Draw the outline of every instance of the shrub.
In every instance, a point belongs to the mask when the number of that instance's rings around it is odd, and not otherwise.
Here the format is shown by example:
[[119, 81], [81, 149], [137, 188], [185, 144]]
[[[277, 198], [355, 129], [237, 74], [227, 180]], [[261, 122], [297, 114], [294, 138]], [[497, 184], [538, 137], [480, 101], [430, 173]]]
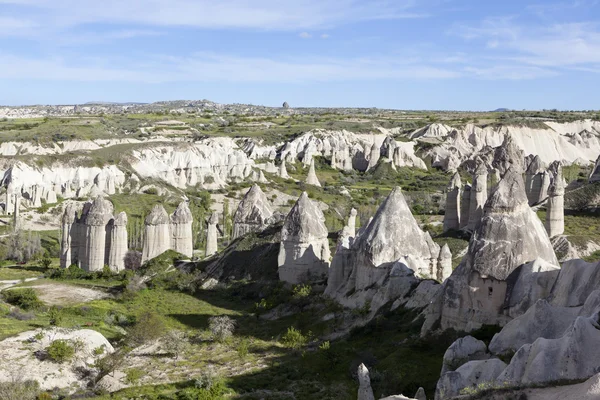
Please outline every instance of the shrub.
[[26, 263], [35, 258], [41, 255], [43, 250], [41, 244], [40, 236], [29, 231], [17, 230], [8, 236], [7, 247], [8, 251], [7, 258], [19, 262]]
[[177, 358], [183, 353], [184, 353], [190, 348], [190, 344], [188, 339], [185, 333], [181, 331], [177, 330], [170, 330], [167, 334], [162, 341], [163, 343], [162, 348], [170, 354]]
[[144, 370], [139, 368], [130, 368], [125, 371], [126, 379], [127, 382], [131, 384], [135, 384], [146, 374]]
[[47, 269], [51, 266], [52, 262], [52, 260], [48, 257], [44, 257], [40, 262], [42, 266], [43, 267]]
[[39, 299], [35, 291], [29, 287], [25, 289], [14, 289], [8, 290], [3, 292], [3, 296], [8, 303], [15, 305], [23, 309], [28, 310], [38, 308], [43, 304]]
[[128, 340], [129, 344], [135, 347], [145, 344], [158, 339], [164, 335], [165, 329], [164, 323], [158, 314], [152, 312], [148, 312], [141, 315], [129, 331]]
[[249, 350], [249, 344], [248, 340], [244, 338], [238, 344], [236, 350], [240, 359], [245, 359], [248, 354]]
[[198, 389], [205, 389], [210, 390], [213, 386], [217, 378], [216, 372], [212, 366], [208, 366], [199, 376], [195, 378], [194, 383], [194, 387]]
[[313, 288], [309, 285], [305, 284], [300, 284], [302, 285], [298, 285], [294, 286], [293, 291], [293, 298], [296, 299], [300, 299], [308, 297], [311, 293]]
[[139, 269], [141, 265], [142, 252], [131, 250], [129, 250], [126, 254], [124, 258], [124, 265], [126, 269], [135, 271]]
[[157, 188], [150, 187], [152, 188], [148, 188], [143, 191], [145, 194], [154, 195], [158, 195], [158, 191]]
[[50, 325], [55, 326], [56, 326], [60, 325], [63, 319], [63, 314], [61, 309], [55, 306], [52, 306], [49, 310], [49, 321]]
[[219, 342], [223, 342], [232, 336], [235, 328], [235, 323], [230, 317], [226, 316], [217, 316], [209, 318], [209, 329], [211, 333], [213, 339]]
[[301, 332], [293, 327], [289, 327], [286, 333], [282, 336], [281, 341], [284, 346], [296, 350], [298, 350], [304, 346], [308, 343], [308, 337], [303, 335]]
[[29, 380], [27, 381], [5, 382], [0, 382], [0, 399], [5, 400], [35, 400], [40, 391], [38, 381]]
[[12, 318], [20, 321], [24, 321], [31, 320], [35, 318], [35, 315], [31, 312], [25, 312], [17, 308], [14, 308], [8, 315], [9, 318]]
[[75, 347], [69, 343], [69, 341], [62, 339], [56, 339], [45, 349], [50, 359], [58, 363], [62, 363], [71, 359], [72, 359], [75, 354]]

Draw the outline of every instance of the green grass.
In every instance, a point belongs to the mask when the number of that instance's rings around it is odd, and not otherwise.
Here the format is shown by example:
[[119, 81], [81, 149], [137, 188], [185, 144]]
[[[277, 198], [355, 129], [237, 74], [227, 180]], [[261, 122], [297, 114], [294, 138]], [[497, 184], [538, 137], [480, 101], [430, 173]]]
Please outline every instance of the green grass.
[[42, 267], [26, 266], [18, 266], [10, 265], [0, 267], [0, 280], [15, 280], [24, 279], [42, 276], [45, 271]]

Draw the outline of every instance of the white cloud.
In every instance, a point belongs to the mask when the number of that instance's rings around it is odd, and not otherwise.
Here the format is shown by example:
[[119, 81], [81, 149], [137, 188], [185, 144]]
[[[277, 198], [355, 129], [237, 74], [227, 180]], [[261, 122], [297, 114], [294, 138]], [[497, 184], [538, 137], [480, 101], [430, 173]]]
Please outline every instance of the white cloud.
[[299, 35], [300, 38], [307, 39], [312, 37], [312, 35], [310, 33], [306, 32], [301, 32]]
[[327, 39], [331, 36], [328, 34], [322, 34], [319, 36], [323, 39]]
[[465, 67], [464, 71], [469, 75], [479, 78], [489, 80], [527, 80], [552, 77], [559, 74], [555, 71], [537, 67], [525, 66], [517, 66], [495, 65], [497, 66], [481, 67]]
[[457, 77], [457, 72], [421, 64], [410, 63], [403, 59], [384, 58], [372, 59], [357, 58], [352, 59], [296, 57], [278, 59], [255, 57], [241, 57], [233, 55], [209, 53], [197, 53], [186, 57], [163, 56], [134, 61], [112, 60], [72, 60], [60, 58], [34, 59], [0, 54], [0, 75], [5, 79], [34, 79], [74, 81], [109, 81], [155, 83], [178, 82], [244, 82], [295, 83], [370, 80], [434, 79], [445, 79]]
[[5, 18], [26, 15], [38, 25], [50, 30], [61, 30], [82, 25], [100, 23], [123, 24], [159, 27], [176, 26], [209, 29], [215, 28], [222, 29], [295, 30], [331, 27], [358, 21], [381, 19], [417, 18], [426, 16], [416, 12], [417, 1], [413, 0], [376, 0], [368, 2], [357, 0], [296, 0], [292, 2], [276, 0], [255, 0], [251, 2], [246, 0], [105, 0], [98, 2], [75, 0], [0, 0], [0, 3], [10, 4], [10, 10], [0, 10], [0, 16]]

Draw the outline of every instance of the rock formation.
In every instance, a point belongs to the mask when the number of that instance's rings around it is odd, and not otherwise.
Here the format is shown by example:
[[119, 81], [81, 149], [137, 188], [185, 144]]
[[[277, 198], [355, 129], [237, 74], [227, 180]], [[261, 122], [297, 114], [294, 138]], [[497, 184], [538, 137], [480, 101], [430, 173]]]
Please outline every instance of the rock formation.
[[488, 197], [487, 182], [488, 175], [487, 170], [484, 164], [481, 161], [474, 172], [473, 182], [470, 193], [469, 220], [467, 230], [474, 231], [480, 222], [483, 215], [483, 210]]
[[365, 229], [359, 234], [348, 249], [339, 249], [334, 257], [325, 294], [335, 299], [343, 305], [354, 308], [363, 306], [366, 301], [371, 301], [371, 310], [375, 311], [384, 304], [404, 296], [419, 284], [418, 277], [435, 279], [438, 275], [438, 260], [440, 253], [440, 247], [432, 241], [431, 237], [420, 229], [409, 208], [400, 188], [395, 188], [379, 208], [375, 216]]
[[339, 245], [345, 248], [349, 248], [351, 244], [351, 240], [356, 236], [356, 223], [357, 209], [352, 208], [348, 217], [346, 224], [340, 233], [338, 239], [338, 245]]
[[282, 160], [279, 168], [279, 172], [278, 174], [280, 178], [286, 179], [290, 179], [290, 176], [288, 175], [285, 163], [285, 160]]
[[546, 170], [546, 165], [541, 161], [540, 157], [536, 155], [529, 165], [526, 171], [525, 187], [530, 206], [531, 205], [537, 204], [546, 199], [549, 185], [550, 185], [550, 177]]
[[598, 156], [597, 160], [596, 158], [595, 164], [590, 174], [588, 179], [589, 183], [592, 183], [600, 181], [600, 156]]
[[359, 383], [359, 386], [357, 400], [374, 400], [374, 396], [373, 391], [371, 387], [369, 372], [367, 368], [364, 364], [360, 364], [358, 368], [357, 375]]
[[295, 284], [309, 280], [320, 279], [327, 276], [330, 258], [330, 253], [327, 228], [325, 224], [325, 218], [317, 203], [310, 200], [304, 191], [285, 219], [281, 234], [281, 244], [278, 257], [279, 277], [283, 281]]
[[206, 246], [205, 256], [208, 257], [213, 255], [217, 253], [218, 249], [218, 230], [217, 226], [219, 222], [218, 213], [214, 211], [208, 221], [207, 229]]
[[80, 267], [87, 271], [102, 271], [103, 267], [107, 264], [107, 254], [111, 244], [107, 242], [107, 225], [113, 217], [113, 204], [107, 199], [99, 196], [92, 202], [90, 207], [82, 217], [84, 228], [84, 245], [79, 247], [83, 249], [83, 254], [79, 254], [79, 259]]
[[192, 214], [186, 201], [182, 201], [170, 218], [171, 240], [171, 249], [188, 257], [192, 257], [193, 253], [193, 240], [192, 227], [193, 219]]
[[127, 216], [125, 212], [121, 212], [113, 219], [109, 223], [109, 235], [110, 235], [108, 260], [107, 264], [111, 269], [113, 271], [118, 272], [125, 269], [125, 257], [128, 251]]
[[521, 174], [509, 169], [493, 191], [485, 206], [483, 218], [471, 239], [467, 255], [446, 282], [442, 295], [441, 306], [441, 329], [453, 328], [469, 331], [484, 324], [503, 325], [511, 318], [502, 313], [506, 297], [511, 298], [507, 292], [507, 279], [511, 273], [521, 265], [539, 258], [553, 265], [558, 265], [551, 243], [541, 221], [529, 207]]
[[143, 248], [142, 253], [142, 263], [143, 263], [161, 254], [170, 249], [171, 245], [170, 220], [168, 214], [162, 205], [158, 204], [153, 207], [153, 208], [145, 220], [145, 231]]
[[437, 262], [438, 262], [437, 267], [437, 272], [436, 279], [441, 282], [445, 281], [452, 273], [452, 254], [448, 245], [449, 244], [444, 244], [441, 249], [439, 255]]
[[506, 367], [505, 363], [498, 359], [492, 357], [492, 359], [476, 361], [470, 361], [462, 365], [455, 371], [449, 372], [441, 376], [437, 384], [435, 400], [450, 399], [461, 394], [461, 391], [465, 388], [470, 388], [475, 389], [481, 384], [489, 384], [497, 379], [502, 373]]
[[548, 199], [545, 226], [549, 237], [553, 237], [564, 233], [564, 196], [565, 192], [564, 181], [562, 175], [562, 168], [558, 162], [555, 167], [555, 174], [553, 174], [552, 181], [548, 190]]
[[261, 230], [267, 227], [270, 219], [273, 215], [273, 211], [266, 196], [259, 185], [253, 185], [248, 191], [238, 206], [233, 218], [233, 240], [248, 233]]
[[61, 221], [61, 241], [60, 264], [61, 268], [67, 268], [73, 264], [77, 264], [78, 260], [77, 252], [79, 248], [77, 241], [79, 239], [78, 225], [76, 224], [77, 220], [77, 207], [75, 203], [68, 203], [63, 214]]
[[444, 214], [443, 228], [444, 232], [451, 230], [460, 230], [461, 208], [461, 191], [462, 185], [460, 177], [457, 171], [453, 176], [447, 189], [446, 197], [445, 216]]
[[368, 170], [375, 168], [375, 167], [379, 161], [381, 152], [380, 146], [379, 146], [375, 143], [373, 143], [370, 150], [369, 163], [367, 169]]
[[321, 187], [321, 185], [316, 174], [315, 170], [314, 159], [312, 159], [310, 165], [307, 177], [305, 183], [311, 185]]
[[511, 135], [507, 135], [501, 145], [495, 149], [492, 163], [492, 167], [496, 169], [500, 172], [501, 178], [509, 169], [522, 174], [525, 170], [525, 158], [523, 150], [515, 143], [515, 141]]
[[461, 198], [460, 203], [460, 229], [467, 229], [469, 222], [470, 211], [471, 197], [471, 192], [472, 188], [470, 184], [466, 183], [463, 189]]

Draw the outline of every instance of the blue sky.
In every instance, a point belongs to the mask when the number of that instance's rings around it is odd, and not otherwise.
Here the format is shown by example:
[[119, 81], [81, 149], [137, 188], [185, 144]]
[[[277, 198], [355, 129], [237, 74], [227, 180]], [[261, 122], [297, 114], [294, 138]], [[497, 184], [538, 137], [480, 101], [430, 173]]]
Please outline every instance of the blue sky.
[[600, 109], [600, 0], [531, 1], [419, 0], [119, 0], [0, 0], [0, 104], [70, 104], [91, 101], [151, 101], [185, 99], [206, 99], [226, 103], [247, 103], [279, 106], [285, 100], [293, 106], [332, 106], [428, 109], [486, 110], [504, 107], [519, 109]]

